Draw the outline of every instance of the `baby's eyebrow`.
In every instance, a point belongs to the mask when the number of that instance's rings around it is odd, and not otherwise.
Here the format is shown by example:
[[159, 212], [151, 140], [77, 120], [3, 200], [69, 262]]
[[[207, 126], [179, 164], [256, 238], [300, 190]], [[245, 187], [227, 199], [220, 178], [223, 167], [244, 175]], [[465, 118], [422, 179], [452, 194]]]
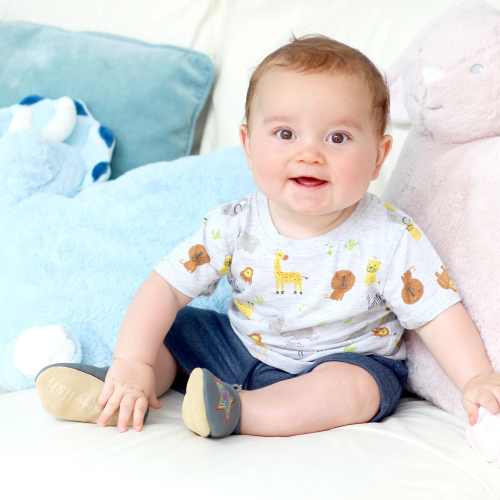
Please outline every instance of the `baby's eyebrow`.
[[[343, 117], [333, 122], [334, 127], [340, 126], [344, 126], [351, 127], [358, 130], [358, 131], [362, 132], [362, 128], [360, 124], [355, 120], [349, 117]], [[292, 123], [297, 119], [292, 116], [269, 116], [264, 120], [263, 124], [265, 125], [270, 123], [279, 122], [285, 122]]]
[[357, 121], [347, 117], [335, 121], [335, 125], [352, 127], [353, 128], [357, 129], [358, 131], [362, 131], [362, 127], [361, 126]]
[[292, 116], [269, 116], [271, 117], [267, 117], [262, 124], [266, 124], [274, 122], [293, 122], [296, 118]]

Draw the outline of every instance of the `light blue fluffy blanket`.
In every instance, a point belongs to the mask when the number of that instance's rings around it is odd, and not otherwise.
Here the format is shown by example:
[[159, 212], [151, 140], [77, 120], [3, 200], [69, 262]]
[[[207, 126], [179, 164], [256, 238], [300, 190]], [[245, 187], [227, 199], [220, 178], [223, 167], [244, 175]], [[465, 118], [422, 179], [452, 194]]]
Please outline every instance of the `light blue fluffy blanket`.
[[[52, 193], [37, 193], [11, 206], [0, 208], [0, 384], [12, 391], [34, 387], [34, 378], [27, 376], [15, 368], [12, 361], [13, 346], [23, 330], [33, 327], [58, 324], [69, 326], [80, 340], [82, 352], [82, 363], [105, 366], [113, 362], [112, 354], [123, 316], [134, 294], [161, 258], [197, 229], [208, 211], [217, 205], [240, 198], [256, 188], [241, 147], [218, 150], [208, 155], [186, 157], [175, 161], [151, 164], [132, 170], [115, 180], [90, 186], [72, 198]], [[193, 306], [226, 312], [230, 294], [230, 286], [225, 279], [210, 298], [201, 297], [192, 302]]]

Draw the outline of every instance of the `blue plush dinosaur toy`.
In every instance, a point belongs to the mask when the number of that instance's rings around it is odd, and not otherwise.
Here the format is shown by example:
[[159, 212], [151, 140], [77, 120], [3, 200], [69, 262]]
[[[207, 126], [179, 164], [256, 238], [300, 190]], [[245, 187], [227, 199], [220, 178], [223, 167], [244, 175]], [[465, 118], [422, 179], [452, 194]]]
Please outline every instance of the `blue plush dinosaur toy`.
[[[75, 127], [64, 141], [55, 142], [41, 135], [49, 132], [48, 123], [57, 116], [53, 104], [39, 101], [34, 105], [31, 137], [43, 144], [45, 159], [36, 165], [17, 161], [21, 154], [14, 149], [10, 161], [0, 160], [0, 385], [12, 391], [35, 387], [35, 377], [45, 366], [60, 362], [79, 362], [100, 367], [109, 366], [121, 323], [132, 297], [160, 259], [197, 230], [210, 210], [230, 200], [237, 200], [256, 188], [241, 147], [224, 149], [203, 155], [189, 156], [168, 162], [160, 162], [135, 168], [113, 180], [104, 182], [106, 157], [95, 148], [93, 156], [89, 154], [89, 140], [109, 150], [105, 141], [111, 134], [77, 110]], [[28, 142], [29, 117], [18, 116], [8, 133], [13, 118], [20, 106], [4, 121], [0, 115], [0, 152], [16, 133], [19, 147], [23, 148], [22, 136]], [[231, 288], [224, 278], [212, 295], [195, 299], [190, 305], [227, 312]], [[84, 159], [86, 173], [82, 172], [81, 164], [66, 145], [72, 146]], [[44, 120], [37, 118], [39, 106], [52, 105]], [[54, 136], [62, 138], [71, 127], [63, 124], [59, 129], [69, 129]], [[31, 155], [23, 151], [24, 158], [36, 157], [36, 147]]]
[[20, 104], [0, 110], [0, 210], [36, 193], [52, 193], [73, 197], [82, 189], [94, 183], [107, 180], [110, 175], [110, 161], [115, 143], [114, 136], [110, 130], [100, 125], [90, 114], [84, 103], [65, 96], [57, 100], [47, 99], [33, 95], [24, 99]]
[[[20, 202], [29, 203], [34, 194], [59, 195], [71, 198], [88, 186], [108, 180], [110, 173], [110, 162], [115, 144], [114, 134], [94, 119], [83, 102], [66, 96], [53, 100], [30, 94], [18, 104], [0, 110], [0, 219], [8, 228], [10, 220], [14, 219]], [[22, 333], [10, 355], [9, 362], [0, 363], [4, 371], [16, 374], [20, 385], [5, 383], [10, 389], [25, 388], [42, 362], [52, 359], [61, 359], [79, 362], [82, 355], [79, 339], [68, 326], [60, 325], [49, 325], [28, 329]], [[13, 235], [4, 230], [2, 237], [2, 249], [16, 251]], [[34, 197], [32, 220], [41, 214], [35, 203], [44, 204], [40, 197]], [[36, 239], [36, 234], [27, 232], [25, 240]], [[8, 275], [3, 271], [3, 279], [8, 287]], [[17, 235], [23, 231], [23, 227], [13, 228]], [[50, 204], [50, 196], [45, 199], [45, 205]], [[5, 308], [9, 307], [4, 301], [0, 309]], [[4, 329], [1, 336], [8, 335]]]

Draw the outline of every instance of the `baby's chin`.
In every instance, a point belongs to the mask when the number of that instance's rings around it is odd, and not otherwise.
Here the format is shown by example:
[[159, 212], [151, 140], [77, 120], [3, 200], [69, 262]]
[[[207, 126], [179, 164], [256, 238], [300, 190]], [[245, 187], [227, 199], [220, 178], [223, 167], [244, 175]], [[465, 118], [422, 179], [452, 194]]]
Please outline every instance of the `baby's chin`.
[[282, 213], [287, 212], [290, 216], [309, 217], [323, 217], [334, 216], [337, 212], [341, 212], [343, 209], [342, 207], [338, 208], [333, 203], [326, 204], [321, 200], [316, 200], [312, 199], [308, 200], [298, 200], [298, 199], [285, 202], [281, 200], [272, 200], [270, 197], [270, 203], [274, 203], [275, 207]]
[[312, 219], [319, 219], [323, 221], [320, 224], [332, 225], [332, 229], [343, 223], [352, 213], [355, 209], [360, 199], [336, 201], [332, 200], [298, 199], [291, 199], [285, 203], [275, 202], [276, 209], [281, 215], [296, 223], [300, 223], [306, 226], [309, 224], [316, 225], [316, 222]]

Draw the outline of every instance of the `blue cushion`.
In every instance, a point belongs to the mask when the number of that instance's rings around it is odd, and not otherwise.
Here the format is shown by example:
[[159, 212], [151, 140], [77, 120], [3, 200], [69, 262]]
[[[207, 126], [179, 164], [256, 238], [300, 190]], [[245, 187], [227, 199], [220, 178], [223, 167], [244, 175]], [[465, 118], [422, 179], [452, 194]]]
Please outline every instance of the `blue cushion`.
[[29, 95], [35, 94], [54, 99], [65, 95], [84, 101], [95, 118], [116, 134], [116, 146], [111, 164], [111, 179], [115, 178], [129, 170], [152, 162], [173, 160], [190, 154], [197, 118], [207, 99], [213, 81], [214, 69], [209, 57], [199, 52], [169, 45], [155, 45], [128, 38], [93, 32], [69, 32], [56, 28], [29, 23], [0, 21], [0, 108], [11, 106]]
[[[81, 341], [82, 363], [105, 367], [113, 361], [112, 354], [123, 317], [134, 294], [162, 257], [199, 228], [205, 215], [215, 206], [240, 198], [256, 189], [242, 149], [238, 147], [219, 150], [208, 155], [190, 156], [171, 162], [162, 162], [134, 169], [115, 180], [92, 185], [71, 198], [51, 193], [37, 193], [11, 206], [0, 215], [0, 384], [12, 390], [34, 387], [34, 378], [24, 376], [13, 364], [13, 353], [16, 340], [23, 330], [36, 326], [67, 325]], [[231, 291], [226, 279], [222, 280], [213, 296], [196, 298], [190, 305], [226, 313]]]

